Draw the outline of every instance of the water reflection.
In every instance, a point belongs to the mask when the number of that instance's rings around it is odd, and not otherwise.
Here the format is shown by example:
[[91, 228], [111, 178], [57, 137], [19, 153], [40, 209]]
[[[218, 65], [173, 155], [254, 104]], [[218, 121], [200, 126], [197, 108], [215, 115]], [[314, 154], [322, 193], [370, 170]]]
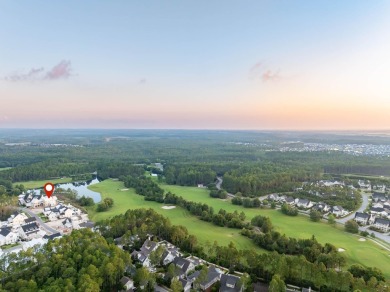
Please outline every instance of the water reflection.
[[[101, 181], [97, 178], [95, 178], [84, 182], [74, 182], [70, 183], [56, 184], [55, 187], [57, 188], [61, 188], [66, 190], [69, 189], [77, 191], [79, 197], [85, 196], [86, 197], [90, 197], [95, 201], [93, 202], [97, 203], [101, 201], [101, 194], [88, 189], [88, 186], [99, 183]], [[35, 193], [40, 193], [41, 189], [37, 189], [33, 191], [37, 192]]]

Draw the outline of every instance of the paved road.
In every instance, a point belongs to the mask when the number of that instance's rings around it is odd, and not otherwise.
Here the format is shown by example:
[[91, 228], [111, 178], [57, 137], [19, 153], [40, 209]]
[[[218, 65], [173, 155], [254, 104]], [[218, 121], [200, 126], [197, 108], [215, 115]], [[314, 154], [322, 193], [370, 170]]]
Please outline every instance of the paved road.
[[41, 218], [37, 215], [28, 209], [26, 208], [21, 208], [19, 209], [33, 217], [35, 217], [39, 223], [42, 228], [44, 228], [47, 232], [51, 234], [58, 233], [58, 231], [52, 228], [43, 222]]
[[[388, 243], [390, 243], [390, 237], [389, 233], [385, 234], [368, 229], [370, 227], [368, 226], [364, 226], [359, 228], [360, 231], [366, 231], [370, 233], [374, 233], [376, 237]], [[363, 191], [362, 196], [363, 201], [361, 206], [356, 212], [362, 212], [366, 209], [369, 204], [369, 198], [370, 194], [364, 192]], [[354, 218], [355, 214], [355, 212], [354, 211], [353, 213], [343, 218], [337, 219], [335, 220], [339, 223], [344, 225], [347, 221]]]
[[[222, 177], [217, 177], [216, 188], [219, 190], [221, 190], [221, 186], [223, 181]], [[230, 193], [227, 193], [227, 196], [231, 198], [233, 198], [236, 196]]]
[[[362, 212], [366, 209], [369, 204], [369, 194], [362, 192], [362, 197], [363, 201], [360, 207], [356, 212]], [[354, 219], [355, 215], [355, 212], [354, 212], [349, 215], [343, 218], [337, 219], [335, 220], [339, 223], [344, 224], [346, 224], [344, 223], [351, 219]]]
[[370, 233], [370, 234], [373, 233], [375, 234], [376, 238], [378, 238], [390, 244], [390, 233], [385, 233], [385, 234], [368, 229], [370, 227], [368, 226], [362, 226], [364, 227], [360, 227], [359, 230], [364, 231], [366, 231]]

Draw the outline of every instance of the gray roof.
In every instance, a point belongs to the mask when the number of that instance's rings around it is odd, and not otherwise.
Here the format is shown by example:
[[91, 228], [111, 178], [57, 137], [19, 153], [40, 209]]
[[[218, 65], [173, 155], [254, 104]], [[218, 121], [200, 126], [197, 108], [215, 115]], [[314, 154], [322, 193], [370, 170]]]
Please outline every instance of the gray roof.
[[369, 214], [360, 212], [356, 212], [355, 214], [355, 218], [360, 218], [368, 220], [370, 216]]
[[306, 199], [298, 199], [298, 203], [305, 205], [309, 204], [310, 201]]
[[376, 218], [375, 220], [375, 224], [385, 225], [386, 226], [390, 226], [390, 220], [388, 219]]
[[85, 227], [86, 228], [93, 228], [95, 225], [95, 223], [91, 221], [86, 221], [88, 222], [80, 223], [79, 226], [83, 228]]
[[[239, 286], [238, 288], [239, 277], [236, 276], [223, 274], [222, 276], [221, 274], [221, 281], [220, 279], [221, 285], [220, 290], [221, 292], [226, 291], [239, 291], [241, 290]], [[228, 287], [230, 286], [234, 286], [234, 288]]]
[[186, 273], [188, 270], [191, 263], [189, 260], [180, 257], [176, 257], [173, 261], [174, 264], [181, 269], [182, 272]]
[[372, 212], [380, 212], [378, 213], [385, 211], [384, 208], [380, 208], [378, 207], [376, 208], [374, 207], [370, 209]]
[[126, 285], [130, 280], [131, 282], [131, 279], [125, 276], [123, 276], [120, 280], [120, 281], [122, 285]]
[[61, 237], [61, 235], [58, 231], [58, 233], [55, 233], [51, 235], [46, 235], [42, 238], [46, 239], [50, 239], [50, 240], [54, 239], [58, 237]]
[[290, 197], [286, 197], [285, 201], [286, 199], [286, 202], [290, 202], [290, 203], [295, 201], [294, 198]]
[[148, 238], [144, 243], [140, 250], [142, 254], [143, 253], [146, 257], [147, 256], [152, 252], [150, 251], [153, 251], [157, 245], [157, 243], [149, 240]]
[[386, 197], [387, 196], [383, 193], [374, 192], [372, 196], [374, 199], [385, 199]]
[[160, 286], [156, 285], [154, 288], [154, 291], [157, 292], [170, 292], [168, 290]]
[[34, 217], [30, 217], [24, 220], [26, 224], [27, 223], [30, 223], [36, 221], [36, 218]]
[[4, 227], [6, 228], [1, 228], [0, 230], [0, 234], [5, 237], [11, 232], [10, 228]]
[[39, 229], [39, 227], [36, 222], [33, 222], [22, 226], [23, 231], [26, 233], [30, 233], [37, 232]]

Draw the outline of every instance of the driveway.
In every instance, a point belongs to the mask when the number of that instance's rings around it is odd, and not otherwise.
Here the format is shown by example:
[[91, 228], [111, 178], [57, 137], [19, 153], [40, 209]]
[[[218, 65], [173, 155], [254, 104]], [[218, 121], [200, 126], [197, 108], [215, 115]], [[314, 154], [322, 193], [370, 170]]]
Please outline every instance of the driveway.
[[31, 217], [35, 217], [37, 221], [43, 229], [45, 229], [47, 233], [52, 234], [60, 232], [52, 228], [42, 221], [42, 219], [37, 215], [28, 209], [26, 208], [21, 208], [19, 209], [26, 213], [30, 215]]

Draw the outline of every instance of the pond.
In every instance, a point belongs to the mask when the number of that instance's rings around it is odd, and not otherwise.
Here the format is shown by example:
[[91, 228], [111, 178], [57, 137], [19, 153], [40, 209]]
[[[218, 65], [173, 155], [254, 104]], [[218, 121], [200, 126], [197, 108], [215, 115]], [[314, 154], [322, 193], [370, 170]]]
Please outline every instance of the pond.
[[[88, 189], [88, 186], [99, 183], [101, 181], [97, 178], [88, 181], [82, 182], [64, 183], [55, 185], [56, 188], [62, 188], [66, 190], [69, 189], [77, 191], [78, 195], [78, 197], [83, 197], [81, 196], [89, 197], [93, 199], [95, 203], [97, 203], [101, 201], [101, 197], [100, 193], [96, 192], [93, 191]], [[41, 193], [39, 192], [43, 189], [34, 189], [35, 193]]]

